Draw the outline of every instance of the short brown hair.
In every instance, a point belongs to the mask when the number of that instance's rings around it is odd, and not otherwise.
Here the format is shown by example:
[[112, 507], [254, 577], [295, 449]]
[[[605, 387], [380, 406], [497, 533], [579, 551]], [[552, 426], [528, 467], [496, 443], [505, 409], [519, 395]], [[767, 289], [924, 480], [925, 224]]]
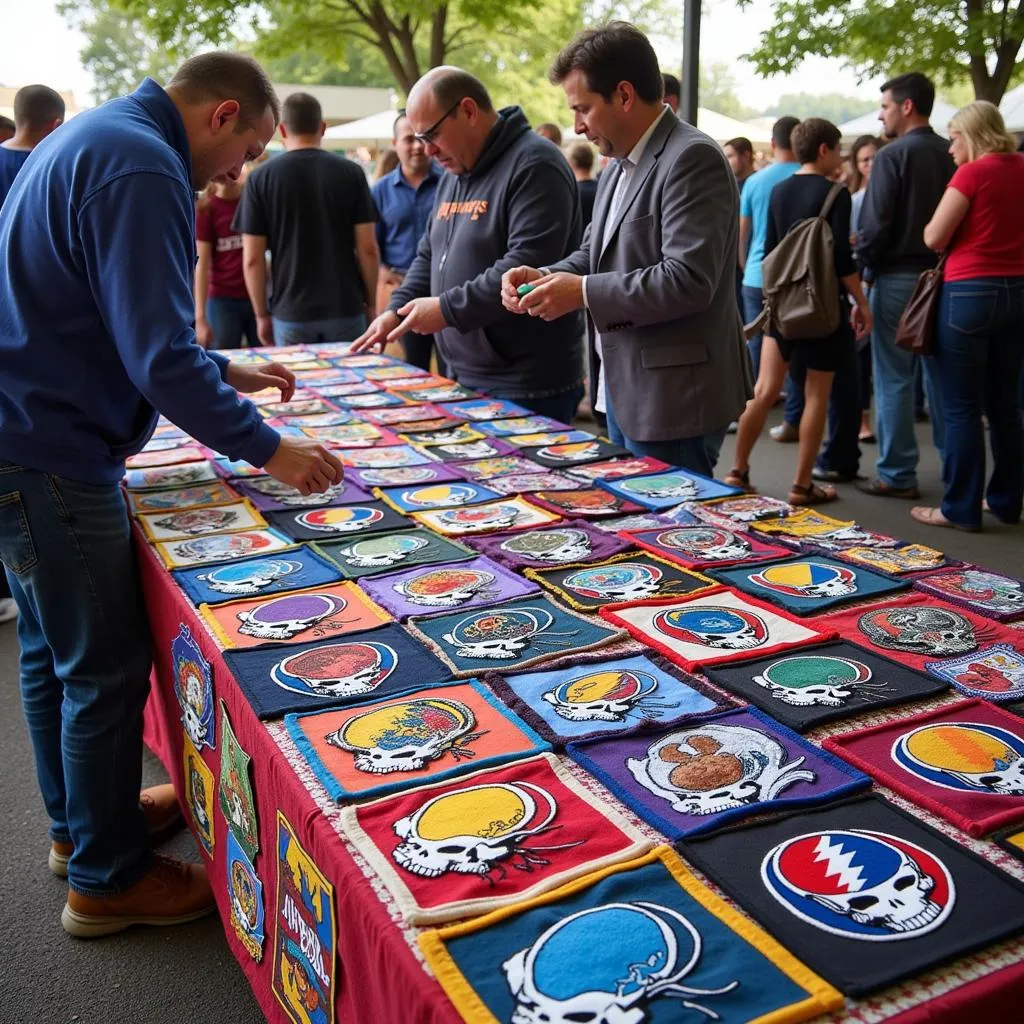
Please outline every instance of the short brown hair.
[[792, 132], [791, 141], [793, 152], [801, 164], [811, 163], [818, 159], [820, 147], [824, 145], [833, 150], [840, 143], [841, 135], [839, 128], [829, 121], [821, 118], [809, 118], [797, 124]]
[[583, 142], [577, 142], [572, 145], [568, 152], [568, 158], [570, 165], [582, 171], [591, 171], [594, 164], [594, 151], [590, 144]]
[[168, 89], [175, 89], [188, 103], [197, 103], [212, 99], [221, 100], [235, 99], [240, 105], [239, 127], [251, 128], [269, 107], [276, 125], [280, 119], [280, 104], [269, 79], [262, 67], [252, 57], [234, 52], [214, 51], [190, 58], [181, 65], [168, 83]]
[[585, 77], [589, 89], [609, 101], [618, 83], [629, 80], [642, 102], [652, 104], [662, 100], [664, 84], [657, 57], [649, 40], [638, 28], [624, 21], [614, 21], [598, 28], [582, 31], [559, 53], [548, 75], [553, 85], [559, 85], [576, 69]]
[[753, 155], [753, 149], [751, 141], [745, 137], [737, 137], [727, 141], [724, 145], [730, 147], [739, 155]]
[[295, 92], [286, 97], [282, 106], [282, 121], [287, 131], [294, 135], [315, 135], [319, 133], [322, 120], [322, 110], [320, 102], [311, 94], [303, 92]]
[[13, 108], [15, 125], [19, 126], [24, 125], [32, 129], [41, 129], [56, 120], [63, 120], [65, 113], [65, 104], [59, 93], [46, 85], [36, 84], [23, 87], [15, 94]]
[[561, 130], [555, 123], [545, 122], [537, 125], [534, 130], [538, 134], [545, 138], [549, 139], [555, 145], [561, 147], [562, 143], [562, 134]]

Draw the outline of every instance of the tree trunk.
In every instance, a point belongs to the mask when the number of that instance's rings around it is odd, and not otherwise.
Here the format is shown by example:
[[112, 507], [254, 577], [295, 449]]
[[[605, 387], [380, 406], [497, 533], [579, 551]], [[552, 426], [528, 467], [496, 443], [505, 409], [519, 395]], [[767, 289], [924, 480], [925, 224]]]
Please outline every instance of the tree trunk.
[[430, 58], [430, 67], [436, 67], [444, 64], [446, 57], [446, 40], [445, 33], [448, 10], [447, 4], [441, 4], [434, 13], [431, 25]]

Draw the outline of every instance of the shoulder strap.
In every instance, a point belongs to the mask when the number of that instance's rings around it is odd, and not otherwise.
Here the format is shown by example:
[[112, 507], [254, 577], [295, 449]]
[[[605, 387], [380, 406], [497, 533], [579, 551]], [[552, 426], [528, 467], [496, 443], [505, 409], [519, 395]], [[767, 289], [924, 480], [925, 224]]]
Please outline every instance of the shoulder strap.
[[846, 186], [842, 183], [833, 183], [818, 216], [823, 219], [827, 218], [838, 195]]

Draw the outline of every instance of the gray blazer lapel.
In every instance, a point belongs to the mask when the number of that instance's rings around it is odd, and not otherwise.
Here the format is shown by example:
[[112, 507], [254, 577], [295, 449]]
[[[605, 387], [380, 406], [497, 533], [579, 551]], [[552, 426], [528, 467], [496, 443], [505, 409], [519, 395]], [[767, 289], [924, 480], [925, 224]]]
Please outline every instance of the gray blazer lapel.
[[[616, 213], [615, 219], [606, 241], [599, 247], [599, 259], [613, 240], [625, 215], [654, 168], [672, 130], [678, 123], [674, 115], [670, 112], [663, 116], [653, 134], [649, 140], [639, 164], [635, 170], [627, 187], [625, 195]], [[602, 232], [598, 239], [606, 238]]]
[[[609, 209], [621, 172], [621, 166], [617, 162], [613, 172], [606, 170], [602, 178], [603, 188], [600, 188], [596, 198], [594, 214], [592, 219], [590, 253], [591, 259], [591, 268], [593, 272], [597, 272], [599, 259], [603, 252], [602, 239]], [[609, 176], [609, 184], [604, 184], [604, 176]]]

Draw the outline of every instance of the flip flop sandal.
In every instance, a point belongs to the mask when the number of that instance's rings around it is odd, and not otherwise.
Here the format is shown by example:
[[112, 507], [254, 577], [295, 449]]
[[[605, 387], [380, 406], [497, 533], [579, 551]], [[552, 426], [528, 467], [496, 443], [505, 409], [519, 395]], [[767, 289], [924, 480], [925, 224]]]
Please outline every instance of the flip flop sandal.
[[724, 479], [724, 483], [728, 486], [738, 488], [749, 494], [757, 494], [757, 488], [752, 485], [750, 481], [750, 470], [741, 470], [734, 467]]
[[838, 495], [834, 488], [830, 487], [823, 488], [813, 484], [805, 486], [795, 484], [791, 485], [788, 498], [789, 503], [796, 507], [826, 504], [837, 500]]
[[932, 507], [916, 506], [910, 510], [910, 516], [917, 522], [931, 526], [955, 529], [965, 532], [979, 532], [981, 527], [955, 523], [945, 517], [940, 508]]

